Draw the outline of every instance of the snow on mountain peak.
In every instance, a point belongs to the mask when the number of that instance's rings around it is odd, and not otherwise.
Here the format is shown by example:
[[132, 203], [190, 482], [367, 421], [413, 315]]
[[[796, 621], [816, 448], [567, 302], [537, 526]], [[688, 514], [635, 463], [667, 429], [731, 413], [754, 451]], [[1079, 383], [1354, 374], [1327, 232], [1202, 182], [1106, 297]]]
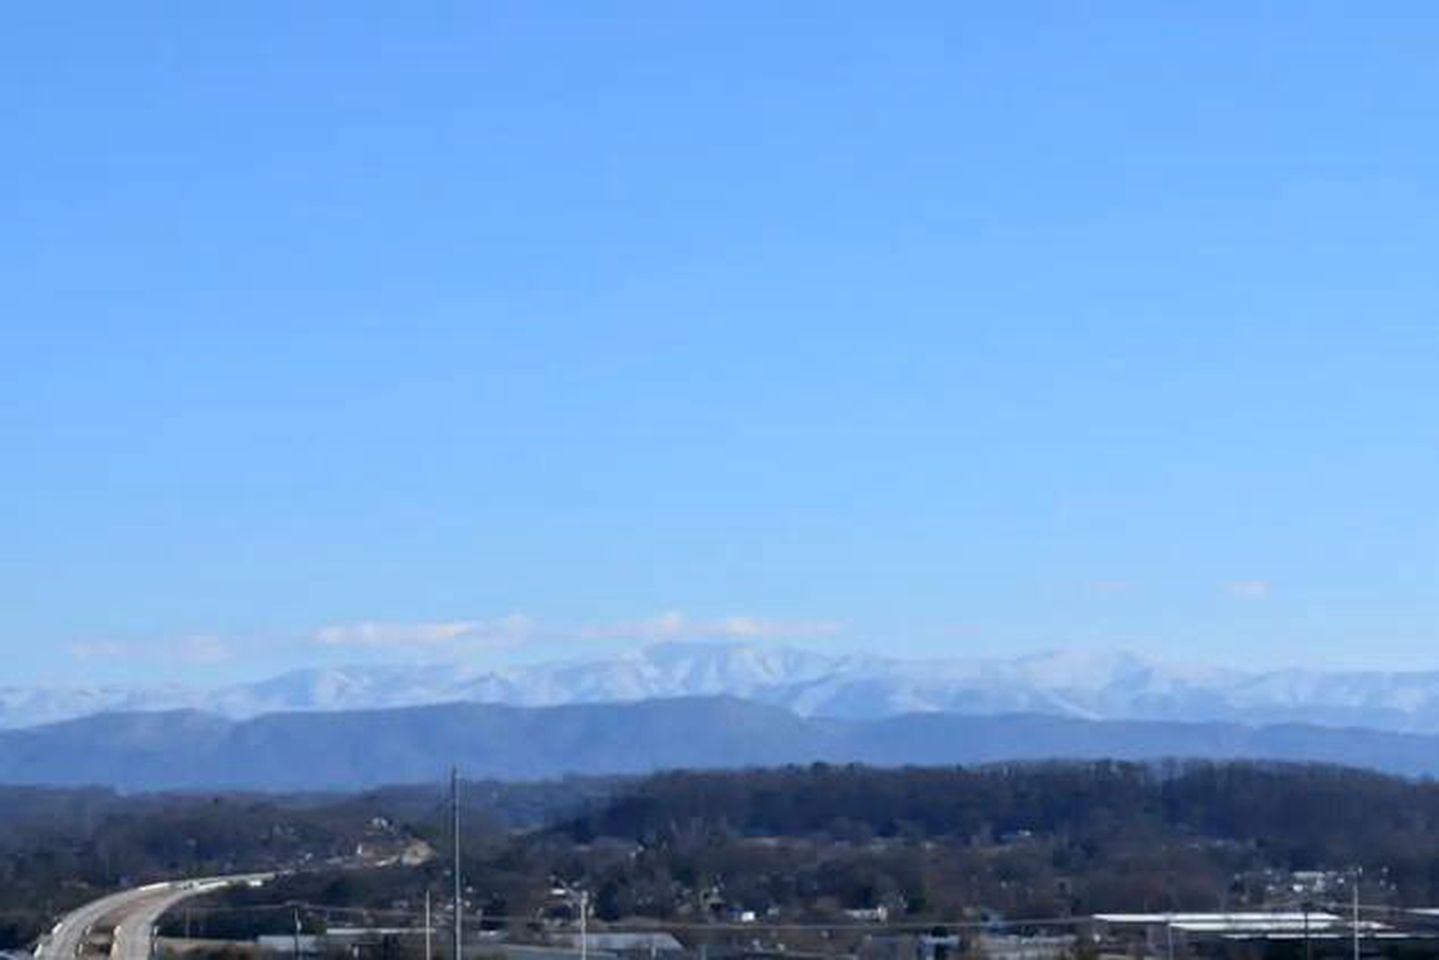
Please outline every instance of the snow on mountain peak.
[[263, 681], [208, 691], [182, 689], [0, 689], [0, 727], [21, 727], [108, 711], [198, 708], [238, 719], [281, 711], [336, 711], [467, 701], [531, 706], [635, 701], [654, 698], [731, 695], [780, 706], [802, 715], [871, 718], [911, 712], [1005, 713], [1026, 712], [1104, 719], [1317, 723], [1439, 733], [1439, 672], [1396, 673], [1302, 669], [1263, 672], [1165, 663], [1129, 652], [1050, 651], [1013, 657], [915, 660], [815, 653], [755, 641], [665, 641], [612, 658], [483, 669], [463, 664], [398, 665], [298, 670]]

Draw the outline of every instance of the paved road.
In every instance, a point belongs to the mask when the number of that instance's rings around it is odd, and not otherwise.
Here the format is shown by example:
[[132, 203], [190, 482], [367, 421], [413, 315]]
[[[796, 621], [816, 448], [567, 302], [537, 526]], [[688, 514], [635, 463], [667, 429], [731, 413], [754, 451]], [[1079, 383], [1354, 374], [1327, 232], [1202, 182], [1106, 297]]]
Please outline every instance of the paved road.
[[42, 941], [37, 951], [39, 960], [79, 960], [109, 957], [113, 960], [148, 960], [152, 950], [153, 928], [163, 913], [186, 899], [239, 883], [262, 882], [269, 877], [259, 874], [154, 884], [116, 893], [84, 905], [64, 917]]

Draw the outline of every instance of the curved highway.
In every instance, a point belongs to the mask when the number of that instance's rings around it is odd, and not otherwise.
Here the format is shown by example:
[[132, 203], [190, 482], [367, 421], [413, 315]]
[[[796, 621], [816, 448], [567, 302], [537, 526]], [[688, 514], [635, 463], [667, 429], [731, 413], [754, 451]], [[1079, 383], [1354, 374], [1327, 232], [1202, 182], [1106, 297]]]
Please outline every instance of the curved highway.
[[100, 960], [107, 957], [111, 960], [148, 960], [153, 950], [153, 929], [163, 914], [184, 900], [235, 884], [264, 882], [271, 875], [243, 875], [153, 884], [115, 893], [83, 905], [65, 916], [38, 945], [35, 952], [38, 960]]

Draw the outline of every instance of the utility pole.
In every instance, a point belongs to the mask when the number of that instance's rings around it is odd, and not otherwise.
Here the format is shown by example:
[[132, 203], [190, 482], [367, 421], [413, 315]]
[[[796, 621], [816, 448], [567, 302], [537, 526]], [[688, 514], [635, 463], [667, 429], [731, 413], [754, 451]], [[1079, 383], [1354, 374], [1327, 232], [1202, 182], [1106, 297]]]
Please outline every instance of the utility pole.
[[424, 924], [425, 930], [424, 953], [424, 960], [432, 960], [432, 926], [431, 893], [427, 888], [425, 892], [424, 911]]
[[1353, 877], [1352, 888], [1352, 923], [1353, 945], [1353, 960], [1360, 960], [1359, 905], [1359, 874], [1357, 869]]
[[294, 907], [292, 912], [293, 914], [293, 944], [295, 960], [300, 960], [301, 956], [301, 924], [299, 911], [298, 907]]
[[460, 812], [458, 767], [452, 767], [451, 776], [452, 830], [453, 845], [454, 915], [454, 960], [462, 960], [462, 909], [463, 905], [460, 851]]
[[589, 897], [588, 890], [581, 890], [579, 894], [580, 916], [580, 934], [581, 960], [588, 960], [587, 918], [589, 910]]
[[588, 936], [589, 890], [562, 882], [557, 882], [550, 892], [552, 897], [561, 898], [569, 908], [578, 908], [580, 960], [588, 960]]

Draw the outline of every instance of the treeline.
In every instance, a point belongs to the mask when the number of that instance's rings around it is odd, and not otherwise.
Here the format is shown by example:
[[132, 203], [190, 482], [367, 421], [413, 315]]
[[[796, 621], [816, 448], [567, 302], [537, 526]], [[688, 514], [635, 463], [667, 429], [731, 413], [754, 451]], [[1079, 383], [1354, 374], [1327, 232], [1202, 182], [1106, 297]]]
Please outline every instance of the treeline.
[[998, 913], [1013, 916], [1060, 916], [1112, 910], [1213, 909], [1269, 905], [1289, 871], [1365, 871], [1375, 896], [1406, 904], [1439, 903], [1439, 786], [1350, 769], [1267, 763], [1066, 763], [958, 768], [882, 769], [823, 765], [737, 772], [677, 772], [647, 778], [624, 795], [527, 840], [526, 857], [588, 875], [602, 911], [615, 918], [630, 914], [680, 915], [736, 908], [811, 919], [882, 905], [896, 918], [935, 919]]
[[1090, 845], [1133, 836], [1194, 836], [1265, 847], [1275, 862], [1298, 870], [1339, 863], [1358, 866], [1390, 866], [1405, 859], [1439, 859], [1439, 785], [1328, 765], [1192, 762], [1160, 764], [1059, 762], [979, 767], [889, 769], [823, 765], [728, 773], [676, 772], [646, 778], [613, 802], [594, 808], [554, 829], [578, 842], [609, 836], [654, 843], [699, 829], [737, 836], [821, 837], [849, 842], [873, 839], [936, 839], [980, 845], [1025, 831]]

